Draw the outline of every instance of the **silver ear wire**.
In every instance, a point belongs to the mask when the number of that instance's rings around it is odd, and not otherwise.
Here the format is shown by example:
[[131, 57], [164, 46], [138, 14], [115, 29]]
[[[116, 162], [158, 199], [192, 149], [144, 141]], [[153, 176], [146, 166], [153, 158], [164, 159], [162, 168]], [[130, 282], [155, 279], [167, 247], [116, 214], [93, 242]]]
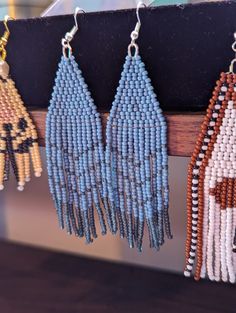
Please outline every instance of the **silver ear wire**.
[[63, 54], [66, 58], [70, 57], [72, 53], [72, 48], [70, 44], [75, 35], [78, 30], [78, 23], [77, 18], [78, 14], [83, 13], [85, 13], [85, 11], [79, 7], [76, 7], [74, 15], [74, 18], [75, 24], [71, 30], [65, 34], [65, 36], [62, 40]]
[[138, 54], [139, 49], [137, 44], [136, 43], [137, 38], [138, 40], [140, 28], [141, 26], [141, 22], [140, 18], [139, 11], [141, 7], [146, 7], [145, 3], [144, 3], [141, 1], [139, 1], [137, 5], [136, 12], [137, 22], [135, 28], [131, 33], [130, 38], [131, 36], [131, 42], [129, 46], [128, 47], [128, 55], [131, 56], [132, 56], [132, 48], [136, 49], [135, 50], [135, 56], [139, 55]]
[[234, 65], [236, 62], [236, 31], [234, 34], [234, 38], [235, 40], [232, 45], [232, 49], [235, 53], [235, 57], [231, 62], [229, 69], [229, 73], [234, 73]]

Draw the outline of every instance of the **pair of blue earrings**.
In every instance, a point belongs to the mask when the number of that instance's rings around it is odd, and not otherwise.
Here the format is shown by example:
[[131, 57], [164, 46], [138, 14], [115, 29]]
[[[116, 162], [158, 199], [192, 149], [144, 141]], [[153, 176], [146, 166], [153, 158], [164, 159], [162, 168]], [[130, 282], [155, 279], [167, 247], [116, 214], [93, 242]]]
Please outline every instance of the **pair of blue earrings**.
[[131, 41], [111, 111], [108, 119], [106, 131], [106, 145], [104, 149], [101, 119], [78, 65], [75, 60], [70, 43], [78, 29], [77, 15], [83, 11], [78, 7], [74, 14], [75, 26], [65, 36], [62, 40], [63, 54], [57, 73], [46, 121], [46, 146], [49, 186], [56, 208], [61, 228], [66, 228], [67, 232], [86, 239], [86, 243], [91, 243], [97, 236], [95, 224], [95, 214], [98, 215], [102, 235], [107, 233], [107, 224], [113, 235], [119, 230], [121, 238], [127, 238], [130, 248], [136, 247], [141, 252], [144, 235], [144, 229], [146, 223], [149, 235], [150, 247], [158, 250], [164, 242], [164, 233], [171, 238], [168, 209], [169, 203], [167, 143], [167, 126], [143, 62], [140, 57], [137, 42], [141, 24], [138, 10], [144, 5], [139, 1], [136, 13], [138, 21], [134, 30], [131, 34]]

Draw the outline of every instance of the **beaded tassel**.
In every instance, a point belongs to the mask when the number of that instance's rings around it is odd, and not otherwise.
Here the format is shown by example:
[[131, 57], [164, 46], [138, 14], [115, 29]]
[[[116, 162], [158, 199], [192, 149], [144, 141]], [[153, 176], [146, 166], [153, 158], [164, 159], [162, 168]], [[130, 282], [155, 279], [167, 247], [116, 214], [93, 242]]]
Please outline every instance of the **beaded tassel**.
[[236, 224], [236, 114], [236, 75], [231, 72], [226, 74], [222, 73], [220, 79], [217, 83], [205, 117], [189, 167], [188, 172], [188, 194], [187, 198], [188, 216], [188, 223], [186, 247], [186, 259], [185, 276], [190, 276], [193, 270], [195, 258], [197, 257], [195, 276], [195, 280], [208, 276], [211, 281], [221, 281], [235, 283], [236, 273], [236, 238], [235, 234]]
[[105, 212], [108, 225], [112, 233], [116, 233], [116, 222], [115, 215], [108, 201], [108, 194], [106, 182], [104, 149], [103, 145], [102, 128], [101, 120], [87, 86], [82, 76], [82, 74], [72, 54], [72, 48], [70, 44], [78, 29], [77, 15], [84, 11], [78, 7], [75, 10], [74, 18], [75, 24], [62, 40], [63, 54], [57, 73], [53, 92], [47, 116], [46, 127], [46, 147], [47, 161], [49, 185], [59, 219], [59, 224], [62, 229], [66, 228], [67, 232], [86, 239], [86, 243], [91, 243], [97, 236], [95, 224], [95, 211], [97, 214], [100, 222], [101, 232], [104, 235], [107, 231], [103, 212]]
[[81, 237], [85, 236], [87, 243], [91, 243], [97, 236], [95, 225], [95, 218], [94, 213], [97, 212], [101, 227], [102, 235], [106, 234], [106, 227], [103, 212], [105, 210], [109, 227], [113, 233], [116, 231], [116, 225], [115, 216], [108, 204], [108, 197], [106, 184], [104, 152], [101, 121], [87, 86], [83, 78], [80, 70], [73, 56], [67, 57], [63, 56], [59, 65], [56, 77], [55, 84], [47, 116], [46, 129], [46, 144], [47, 160], [49, 184], [57, 212], [61, 228], [65, 228], [70, 235], [73, 232], [77, 236]]
[[[150, 247], [158, 250], [164, 242], [164, 227], [168, 238], [172, 237], [170, 227], [168, 210], [169, 202], [168, 171], [167, 142], [167, 126], [143, 62], [138, 54], [138, 47], [136, 43], [141, 25], [139, 11], [141, 7], [146, 5], [140, 0], [136, 9], [137, 22], [135, 28], [131, 34], [131, 42], [128, 48], [128, 52], [119, 84], [107, 124], [106, 135], [106, 152], [105, 156], [109, 201], [117, 216], [121, 238], [126, 237], [131, 248], [135, 246], [141, 252], [144, 233], [145, 221], [148, 227]], [[132, 49], [136, 50], [132, 57]]]
[[146, 221], [148, 227], [150, 243], [151, 247], [157, 249], [164, 243], [164, 224], [168, 238], [171, 238], [168, 211], [169, 202], [168, 175], [167, 138], [166, 123], [147, 73], [139, 55], [132, 56], [127, 55], [120, 81], [107, 124], [106, 135], [107, 144], [105, 157], [108, 188], [109, 197], [111, 205], [115, 208], [119, 224], [120, 236], [126, 237], [131, 248], [135, 245], [141, 252], [144, 232], [144, 225]]

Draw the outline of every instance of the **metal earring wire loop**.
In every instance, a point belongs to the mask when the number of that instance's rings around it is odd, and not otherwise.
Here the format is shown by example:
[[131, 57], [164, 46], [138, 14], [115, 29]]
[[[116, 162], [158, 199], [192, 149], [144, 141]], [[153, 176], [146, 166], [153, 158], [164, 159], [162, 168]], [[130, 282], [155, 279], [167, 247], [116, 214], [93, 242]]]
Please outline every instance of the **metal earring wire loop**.
[[229, 69], [229, 73], [234, 73], [234, 66], [236, 62], [236, 58], [231, 61]]
[[137, 5], [136, 12], [137, 22], [135, 28], [131, 33], [130, 38], [131, 36], [131, 42], [129, 46], [128, 47], [128, 55], [131, 56], [132, 56], [132, 48], [136, 49], [135, 50], [135, 55], [134, 53], [135, 58], [137, 56], [139, 51], [138, 46], [136, 43], [137, 38], [138, 40], [140, 28], [141, 26], [141, 22], [140, 18], [139, 11], [141, 7], [146, 7], [146, 5], [141, 1], [139, 1]]
[[10, 31], [8, 25], [7, 26], [8, 20], [14, 19], [9, 16], [7, 14], [4, 18], [4, 22], [3, 22], [5, 27], [6, 33], [7, 31], [10, 35]]
[[[133, 42], [131, 42], [128, 47], [128, 55], [130, 56], [134, 56], [134, 57], [138, 56], [139, 52], [139, 48], [137, 44]], [[132, 55], [132, 51], [134, 48], [134, 55]]]
[[72, 54], [72, 48], [70, 44], [69, 45], [69, 41], [68, 43], [65, 38], [63, 40], [62, 38], [63, 53], [63, 54], [65, 58], [70, 58]]
[[81, 12], [85, 13], [84, 12], [84, 10], [80, 9], [82, 8], [76, 7], [74, 15], [74, 19], [76, 31], [78, 30], [78, 26], [77, 15]]
[[62, 42], [62, 46], [63, 54], [65, 58], [70, 58], [72, 54], [72, 48], [70, 44], [70, 43], [73, 39], [75, 35], [78, 30], [78, 23], [77, 18], [78, 14], [83, 13], [85, 13], [85, 11], [79, 7], [76, 7], [74, 15], [74, 20], [75, 24], [71, 30], [72, 31], [67, 32], [61, 42]]
[[146, 5], [143, 1], [139, 1], [137, 5], [136, 12], [137, 20], [140, 25], [141, 25], [141, 22], [139, 12], [140, 8], [145, 7], [146, 7]]
[[8, 23], [9, 20], [13, 20], [13, 18], [7, 15], [6, 15], [3, 22], [4, 24], [5, 30], [3, 35], [0, 39], [0, 57], [4, 62], [5, 60], [7, 55], [6, 46], [10, 35], [10, 31], [7, 23]]
[[232, 45], [232, 49], [235, 53], [235, 58], [231, 61], [229, 69], [229, 73], [234, 73], [234, 66], [236, 62], [236, 31], [234, 34], [234, 38], [235, 40], [233, 44]]

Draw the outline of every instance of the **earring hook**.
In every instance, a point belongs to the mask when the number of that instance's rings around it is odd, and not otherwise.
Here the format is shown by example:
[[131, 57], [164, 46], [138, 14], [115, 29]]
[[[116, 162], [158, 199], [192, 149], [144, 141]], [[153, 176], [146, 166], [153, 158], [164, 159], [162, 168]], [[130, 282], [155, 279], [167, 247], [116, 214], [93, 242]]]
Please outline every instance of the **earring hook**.
[[136, 12], [137, 22], [135, 28], [131, 33], [130, 38], [131, 36], [131, 42], [129, 46], [128, 47], [128, 55], [131, 56], [132, 56], [132, 52], [131, 49], [134, 48], [135, 50], [135, 56], [139, 55], [138, 54], [138, 45], [136, 44], [136, 40], [137, 40], [139, 36], [139, 32], [141, 27], [141, 21], [139, 12], [141, 7], [146, 7], [145, 3], [143, 1], [139, 1], [137, 5]]
[[141, 27], [141, 22], [140, 18], [139, 11], [141, 7], [146, 7], [145, 3], [143, 1], [139, 1], [137, 5], [136, 12], [136, 14], [138, 22], [140, 25]]
[[7, 15], [4, 18], [3, 25], [4, 23], [5, 30], [3, 35], [0, 39], [0, 58], [4, 61], [5, 61], [7, 54], [5, 47], [6, 47], [10, 34], [10, 31], [7, 23], [8, 23], [9, 20], [13, 20], [13, 18]]
[[234, 38], [235, 40], [232, 45], [232, 49], [235, 53], [235, 57], [231, 62], [229, 69], [229, 73], [234, 73], [234, 65], [236, 62], [236, 31], [234, 34]]
[[[70, 44], [75, 35], [78, 30], [78, 23], [77, 18], [78, 14], [83, 13], [85, 13], [85, 11], [79, 7], [76, 7], [74, 14], [74, 20], [75, 24], [71, 30], [64, 35], [66, 36], [62, 39], [63, 53], [64, 57], [68, 58], [71, 56], [72, 52], [72, 48]], [[67, 54], [68, 51], [68, 56]]]

